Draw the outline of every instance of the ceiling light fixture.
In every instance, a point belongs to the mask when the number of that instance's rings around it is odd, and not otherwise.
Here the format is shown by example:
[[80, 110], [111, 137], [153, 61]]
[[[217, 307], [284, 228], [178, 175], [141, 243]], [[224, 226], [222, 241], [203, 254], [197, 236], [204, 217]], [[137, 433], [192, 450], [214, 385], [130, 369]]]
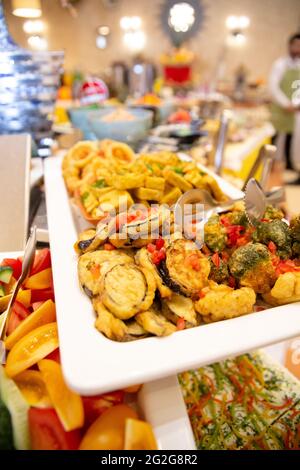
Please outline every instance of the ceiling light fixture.
[[12, 12], [15, 16], [27, 18], [36, 18], [40, 17], [42, 13], [41, 4], [40, 0], [12, 0]]

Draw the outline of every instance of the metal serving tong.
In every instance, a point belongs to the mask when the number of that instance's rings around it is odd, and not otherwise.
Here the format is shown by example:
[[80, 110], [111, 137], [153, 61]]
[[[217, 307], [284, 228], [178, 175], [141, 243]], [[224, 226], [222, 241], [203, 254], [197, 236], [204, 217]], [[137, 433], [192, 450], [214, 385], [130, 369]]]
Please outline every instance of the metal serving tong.
[[[201, 189], [191, 189], [182, 195], [178, 200], [175, 206], [175, 220], [179, 222], [181, 216], [184, 212], [184, 205], [189, 204], [202, 204], [204, 207], [204, 211], [206, 215], [213, 213], [223, 213], [229, 211], [236, 202], [246, 201], [244, 196], [238, 199], [232, 199], [222, 204], [215, 200], [207, 190]], [[264, 208], [268, 204], [275, 205], [285, 200], [285, 193], [284, 188], [278, 187], [266, 193], [263, 192], [260, 186], [253, 177], [249, 182], [247, 201], [252, 201], [253, 196], [252, 195], [252, 187], [254, 184], [260, 191], [260, 196], [257, 196], [258, 190], [255, 192], [254, 204], [259, 197], [264, 199]]]
[[31, 230], [25, 249], [24, 254], [22, 265], [22, 271], [21, 275], [17, 281], [13, 291], [6, 311], [1, 314], [0, 319], [0, 341], [4, 341], [6, 337], [7, 327], [11, 312], [11, 308], [17, 296], [19, 290], [21, 286], [28, 276], [33, 263], [35, 254], [36, 246], [36, 225]]
[[248, 220], [251, 225], [256, 226], [262, 219], [265, 212], [266, 208], [268, 202], [264, 192], [260, 184], [252, 177], [248, 182], [246, 187], [244, 200], [245, 208], [245, 212]]
[[277, 150], [276, 146], [267, 144], [262, 147], [245, 181], [243, 186], [242, 191], [246, 191], [245, 190], [249, 181], [254, 178], [261, 165], [262, 165], [262, 173], [260, 179], [260, 186], [265, 190], [271, 170], [272, 164]]

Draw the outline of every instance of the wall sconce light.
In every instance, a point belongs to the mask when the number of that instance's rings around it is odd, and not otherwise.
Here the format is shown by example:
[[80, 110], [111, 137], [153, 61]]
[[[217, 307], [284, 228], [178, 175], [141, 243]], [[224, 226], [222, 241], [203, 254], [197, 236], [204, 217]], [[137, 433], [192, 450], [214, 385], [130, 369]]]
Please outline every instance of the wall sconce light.
[[120, 28], [124, 31], [123, 40], [125, 45], [133, 52], [140, 52], [145, 46], [146, 40], [146, 36], [142, 29], [142, 22], [141, 18], [137, 16], [131, 17], [122, 17], [120, 21]]
[[27, 41], [29, 45], [32, 49], [40, 51], [47, 50], [48, 46], [48, 43], [46, 39], [38, 35], [32, 35], [31, 37], [30, 35]]
[[245, 31], [250, 25], [250, 21], [249, 17], [245, 16], [236, 16], [232, 15], [226, 18], [226, 25], [230, 33], [227, 39], [228, 45], [233, 46], [242, 46], [246, 42], [246, 38]]
[[41, 4], [40, 0], [12, 0], [12, 12], [15, 16], [29, 18], [36, 18], [40, 17], [42, 13]]
[[97, 48], [102, 50], [106, 49], [106, 48], [108, 44], [108, 37], [110, 34], [110, 30], [109, 26], [105, 25], [102, 25], [97, 28], [97, 32], [98, 34], [96, 38], [96, 46]]
[[43, 21], [41, 20], [28, 20], [24, 22], [23, 27], [24, 32], [28, 34], [36, 34], [41, 33], [44, 31], [45, 27], [45, 25]]

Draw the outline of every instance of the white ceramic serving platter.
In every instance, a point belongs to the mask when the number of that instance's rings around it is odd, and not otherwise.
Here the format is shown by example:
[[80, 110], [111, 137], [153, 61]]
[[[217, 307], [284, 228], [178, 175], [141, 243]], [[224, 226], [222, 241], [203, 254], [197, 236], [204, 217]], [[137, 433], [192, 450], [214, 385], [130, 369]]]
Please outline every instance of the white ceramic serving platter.
[[[162, 338], [153, 337], [126, 343], [120, 343], [109, 340], [94, 328], [95, 316], [90, 300], [79, 287], [77, 275], [77, 257], [73, 248], [77, 235], [68, 196], [61, 173], [61, 158], [53, 157], [45, 161], [45, 176], [48, 220], [53, 269], [58, 324], [63, 371], [68, 385], [74, 390], [83, 395], [92, 395], [169, 376], [178, 372], [215, 362], [232, 355], [237, 355], [265, 345], [275, 343], [300, 334], [300, 303], [279, 307], [233, 319], [177, 332], [168, 337]], [[224, 192], [230, 197], [237, 198], [241, 193], [226, 182], [219, 180], [220, 184]]]

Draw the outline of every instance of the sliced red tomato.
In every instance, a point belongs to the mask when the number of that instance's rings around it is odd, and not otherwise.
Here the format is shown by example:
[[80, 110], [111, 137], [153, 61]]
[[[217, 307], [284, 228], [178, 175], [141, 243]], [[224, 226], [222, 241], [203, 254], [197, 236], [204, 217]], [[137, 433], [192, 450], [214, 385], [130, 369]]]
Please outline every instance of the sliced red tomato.
[[34, 311], [38, 309], [44, 302], [45, 301], [40, 301], [32, 303], [32, 307]]
[[113, 406], [123, 403], [124, 399], [124, 391], [116, 391], [111, 393], [90, 397], [82, 397], [84, 407], [85, 417], [85, 426], [89, 427], [104, 411]]
[[45, 357], [45, 359], [49, 359], [55, 361], [59, 363], [61, 362], [60, 359], [60, 352], [58, 347], [56, 350], [55, 350], [51, 353]]
[[80, 431], [76, 430], [68, 432], [65, 431], [54, 409], [30, 408], [28, 414], [30, 435], [31, 437], [31, 445], [33, 450], [74, 450], [78, 449], [81, 440]]
[[41, 302], [51, 299], [53, 301], [55, 300], [53, 286], [52, 287], [45, 289], [33, 289], [31, 292], [31, 301], [32, 303]]
[[49, 248], [45, 248], [41, 250], [35, 255], [35, 258], [33, 266], [31, 270], [30, 276], [31, 276], [38, 273], [39, 272], [51, 267], [51, 256]]
[[8, 322], [7, 333], [8, 336], [12, 333], [23, 320], [31, 313], [23, 304], [16, 300], [13, 305], [12, 311]]
[[20, 275], [21, 277], [22, 267], [22, 262], [20, 259], [16, 259], [4, 258], [1, 264], [3, 266], [10, 266], [13, 270], [13, 276], [15, 279], [19, 279]]

